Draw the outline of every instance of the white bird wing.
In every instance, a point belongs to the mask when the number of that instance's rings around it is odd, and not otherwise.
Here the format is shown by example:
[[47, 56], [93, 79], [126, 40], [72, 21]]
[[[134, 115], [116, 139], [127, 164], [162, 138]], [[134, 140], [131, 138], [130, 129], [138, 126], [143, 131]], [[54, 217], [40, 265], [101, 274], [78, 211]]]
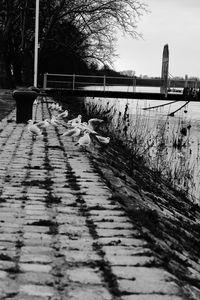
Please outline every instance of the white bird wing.
[[71, 136], [77, 132], [77, 128], [72, 128], [74, 129], [67, 130], [64, 134], [63, 132], [62, 136]]
[[45, 128], [49, 126], [50, 124], [48, 120], [43, 120], [45, 121], [37, 122], [36, 125], [40, 128]]
[[92, 134], [95, 134], [96, 136], [97, 132], [95, 131], [90, 127], [86, 124], [85, 125], [84, 123], [77, 126], [83, 130], [83, 131], [87, 130], [88, 131]]
[[97, 125], [100, 125], [103, 121], [104, 123], [104, 120], [96, 118], [93, 118], [88, 120], [88, 125], [89, 125], [93, 127]]
[[105, 137], [97, 135], [96, 136], [96, 137], [100, 143], [107, 144], [110, 142], [110, 138], [109, 137]]
[[54, 110], [56, 105], [57, 104], [53, 103], [49, 106], [50, 108], [50, 109]]
[[78, 141], [77, 144], [81, 146], [88, 146], [89, 145], [91, 141], [90, 137], [88, 133], [84, 134]]
[[63, 117], [67, 117], [68, 115], [68, 111], [66, 109], [65, 111], [57, 115], [59, 116], [57, 116], [58, 118]]
[[77, 127], [75, 129], [75, 133], [71, 136], [75, 137], [79, 136], [81, 133], [81, 129]]
[[44, 124], [44, 121], [41, 121], [36, 123], [38, 127], [39, 126], [40, 126]]
[[51, 120], [50, 118], [50, 123], [53, 125], [57, 125], [55, 126], [60, 125], [63, 123], [61, 122], [58, 120], [57, 120], [55, 116], [52, 116]]

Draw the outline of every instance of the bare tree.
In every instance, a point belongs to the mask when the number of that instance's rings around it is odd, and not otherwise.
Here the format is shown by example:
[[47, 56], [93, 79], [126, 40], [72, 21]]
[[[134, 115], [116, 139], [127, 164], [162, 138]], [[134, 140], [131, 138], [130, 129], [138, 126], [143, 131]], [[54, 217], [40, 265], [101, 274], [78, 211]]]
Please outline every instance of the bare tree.
[[[50, 47], [53, 54], [62, 49], [62, 53], [66, 52], [89, 63], [111, 64], [115, 53], [116, 30], [132, 35], [135, 39], [140, 36], [137, 30], [137, 23], [139, 19], [147, 10], [147, 6], [139, 0], [40, 0], [40, 19], [39, 40], [40, 44], [39, 55], [39, 59], [41, 63], [48, 54]], [[7, 77], [10, 80], [13, 71], [15, 76], [20, 82], [20, 76], [25, 73], [25, 68], [32, 72], [34, 41], [35, 7], [35, 0], [1, 0], [0, 7], [0, 34], [2, 38], [0, 45], [0, 60], [4, 60]]]
[[88, 0], [76, 0], [72, 1], [68, 0], [61, 0], [57, 1], [58, 7], [60, 4], [60, 11], [57, 16], [61, 19], [67, 19], [75, 25], [81, 33], [83, 33], [85, 37], [85, 42], [87, 45], [87, 53], [85, 58], [88, 60], [96, 60], [105, 63], [111, 63], [115, 53], [116, 32], [119, 30], [136, 38], [141, 37], [137, 30], [137, 25], [139, 18], [147, 11], [147, 5], [141, 1], [135, 0], [98, 0], [94, 1]]

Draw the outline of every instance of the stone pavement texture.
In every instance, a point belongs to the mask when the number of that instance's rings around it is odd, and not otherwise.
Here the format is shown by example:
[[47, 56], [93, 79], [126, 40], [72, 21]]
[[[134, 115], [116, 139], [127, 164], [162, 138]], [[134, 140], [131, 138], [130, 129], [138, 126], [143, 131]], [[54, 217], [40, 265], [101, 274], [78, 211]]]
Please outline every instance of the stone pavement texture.
[[[49, 126], [44, 130], [43, 137], [33, 140], [27, 130], [26, 124], [16, 124], [15, 119], [16, 112], [14, 111], [0, 123], [0, 299], [27, 300], [46, 299], [59, 300], [63, 299], [76, 300], [177, 300], [186, 299], [175, 277], [162, 268], [151, 266], [152, 262], [156, 259], [138, 230], [129, 219], [118, 203], [112, 200], [112, 194], [86, 154], [68, 137], [60, 135], [65, 131], [64, 127]], [[34, 104], [33, 115], [36, 121], [51, 117], [52, 113], [49, 108], [50, 98], [44, 98]]]

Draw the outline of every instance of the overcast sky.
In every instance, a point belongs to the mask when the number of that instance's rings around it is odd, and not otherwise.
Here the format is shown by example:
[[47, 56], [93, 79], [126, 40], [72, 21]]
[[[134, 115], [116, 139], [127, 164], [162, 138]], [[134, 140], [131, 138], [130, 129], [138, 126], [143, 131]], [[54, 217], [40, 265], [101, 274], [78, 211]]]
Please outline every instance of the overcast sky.
[[117, 52], [119, 56], [115, 61], [114, 66], [117, 71], [129, 70], [133, 70], [136, 72], [136, 76], [143, 75], [154, 76], [161, 76], [161, 63], [164, 44], [168, 44], [169, 48], [169, 73], [175, 76], [183, 76], [187, 75], [200, 77], [200, 0], [140, 0], [148, 4], [148, 9], [152, 12], [145, 14], [138, 23], [138, 32], [142, 33], [144, 39], [136, 40], [128, 36], [124, 37], [119, 33], [118, 40]]

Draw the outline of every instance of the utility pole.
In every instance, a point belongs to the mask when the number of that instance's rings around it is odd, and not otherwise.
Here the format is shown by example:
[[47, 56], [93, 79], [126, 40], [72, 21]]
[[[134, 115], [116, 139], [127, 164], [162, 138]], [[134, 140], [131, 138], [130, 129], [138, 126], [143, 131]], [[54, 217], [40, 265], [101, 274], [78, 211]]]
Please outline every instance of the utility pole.
[[39, 0], [36, 0], [36, 4], [35, 19], [35, 43], [34, 60], [34, 86], [37, 87], [37, 83], [38, 67], [38, 44], [39, 28]]

